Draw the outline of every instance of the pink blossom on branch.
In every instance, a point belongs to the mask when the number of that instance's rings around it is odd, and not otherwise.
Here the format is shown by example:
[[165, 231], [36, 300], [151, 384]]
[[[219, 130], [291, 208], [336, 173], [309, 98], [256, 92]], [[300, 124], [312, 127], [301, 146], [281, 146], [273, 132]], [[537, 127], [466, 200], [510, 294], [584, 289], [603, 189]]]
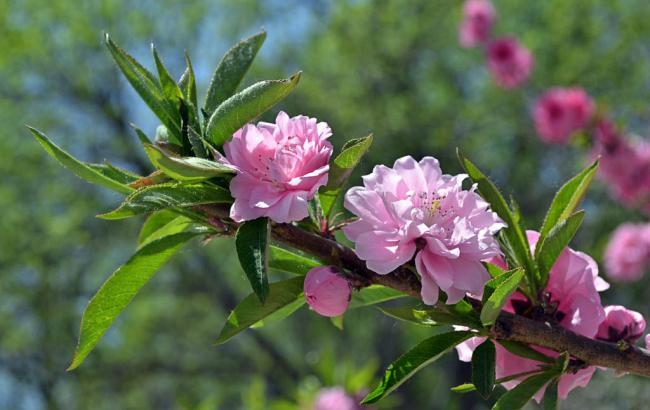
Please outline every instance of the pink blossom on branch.
[[489, 43], [487, 47], [487, 68], [496, 84], [502, 88], [511, 89], [516, 88], [526, 82], [530, 75], [534, 64], [533, 54], [514, 37], [503, 37], [494, 40]]
[[366, 262], [368, 268], [380, 274], [386, 274], [415, 258], [415, 265], [422, 281], [422, 300], [428, 304], [436, 304], [440, 288], [447, 293], [447, 303], [456, 303], [467, 293], [481, 293], [485, 283], [490, 277], [481, 261], [500, 254], [499, 246], [493, 235], [505, 226], [495, 213], [488, 209], [488, 204], [473, 189], [465, 190], [461, 187], [466, 175], [443, 175], [437, 160], [432, 157], [425, 157], [419, 162], [408, 156], [397, 160], [392, 169], [382, 165], [375, 166], [372, 173], [363, 177], [364, 187], [352, 187], [345, 196], [345, 207], [360, 218], [344, 228], [345, 235], [354, 242], [357, 255]]
[[260, 122], [256, 125], [248, 124], [236, 132], [231, 140], [224, 145], [227, 162], [236, 167], [238, 172], [231, 182], [230, 189], [235, 200], [230, 213], [231, 218], [238, 222], [255, 219], [264, 216], [281, 223], [300, 220], [308, 216], [307, 201], [312, 198], [319, 187], [327, 183], [329, 167], [328, 163], [333, 149], [328, 139], [333, 134], [327, 123], [303, 116], [289, 117], [285, 112], [279, 112], [275, 123]]
[[626, 309], [624, 306], [614, 305], [605, 307], [606, 319], [600, 324], [596, 338], [599, 339], [612, 342], [626, 341], [633, 344], [642, 336], [646, 326], [645, 318], [638, 312]]
[[583, 89], [577, 88], [554, 88], [548, 91], [538, 99], [534, 108], [533, 114], [535, 126], [538, 134], [543, 141], [547, 143], [566, 143], [573, 133], [585, 127], [593, 115], [595, 110], [595, 105], [593, 101]]
[[304, 283], [304, 296], [311, 309], [323, 316], [330, 317], [340, 316], [347, 310], [351, 295], [351, 288], [349, 282], [338, 274], [338, 271], [333, 266], [323, 266], [311, 269], [307, 274]]
[[464, 3], [463, 10], [463, 20], [459, 27], [459, 40], [461, 45], [465, 47], [474, 47], [488, 41], [490, 37], [492, 27], [496, 19], [496, 13], [493, 6], [489, 0], [468, 0]]
[[639, 224], [627, 223], [618, 227], [612, 235], [607, 245], [604, 255], [604, 263], [608, 274], [612, 279], [623, 282], [635, 281], [641, 278], [650, 264], [650, 225], [646, 224]]
[[[586, 254], [566, 248], [561, 254], [549, 273], [549, 279], [544, 294], [546, 309], [545, 315], [547, 320], [556, 322], [560, 325], [583, 336], [594, 338], [606, 316], [600, 300], [599, 292], [610, 287], [598, 274], [598, 267], [594, 260]], [[540, 363], [511, 353], [497, 344], [496, 377], [501, 378], [528, 371], [537, 370]], [[564, 375], [559, 380], [558, 391], [560, 398], [565, 399], [571, 390], [577, 387], [586, 387], [596, 367], [590, 366]], [[516, 292], [504, 306], [504, 310], [526, 316], [530, 311], [531, 304], [523, 294]], [[461, 361], [471, 361], [471, 354], [482, 338], [474, 338], [456, 347]], [[539, 236], [538, 232], [528, 231], [527, 236], [533, 252]], [[559, 353], [540, 347], [533, 348], [550, 357], [557, 357]], [[503, 384], [507, 389], [512, 389], [524, 379], [517, 379]], [[505, 268], [505, 262], [500, 258], [495, 258], [489, 261]], [[545, 388], [541, 389], [535, 397], [538, 402], [542, 399]]]

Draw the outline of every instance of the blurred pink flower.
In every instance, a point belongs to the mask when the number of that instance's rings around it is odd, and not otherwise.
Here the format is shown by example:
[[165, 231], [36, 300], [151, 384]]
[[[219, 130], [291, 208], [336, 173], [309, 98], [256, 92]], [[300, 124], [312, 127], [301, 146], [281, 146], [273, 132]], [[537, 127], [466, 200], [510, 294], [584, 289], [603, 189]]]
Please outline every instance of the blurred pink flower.
[[493, 235], [505, 226], [495, 213], [490, 211], [487, 203], [473, 190], [462, 190], [462, 183], [466, 175], [443, 175], [437, 160], [432, 157], [425, 157], [419, 162], [408, 156], [397, 160], [392, 169], [382, 165], [375, 166], [372, 173], [363, 177], [364, 187], [352, 187], [345, 196], [345, 207], [360, 218], [343, 229], [349, 239], [354, 241], [357, 255], [366, 262], [368, 268], [380, 274], [387, 274], [415, 257], [416, 268], [422, 280], [422, 300], [428, 304], [436, 304], [440, 288], [447, 293], [447, 303], [454, 304], [467, 293], [481, 293], [485, 283], [490, 277], [481, 261], [500, 254], [499, 246]]
[[275, 124], [262, 122], [255, 125], [249, 124], [238, 130], [224, 146], [227, 162], [237, 168], [238, 172], [231, 182], [230, 189], [235, 200], [230, 213], [231, 218], [238, 222], [255, 219], [264, 216], [281, 223], [300, 220], [308, 216], [307, 201], [312, 198], [319, 187], [327, 183], [329, 167], [328, 163], [333, 147], [327, 140], [333, 133], [327, 124], [305, 116], [298, 116], [291, 118], [284, 112], [279, 112]]
[[577, 88], [553, 88], [540, 97], [536, 103], [533, 114], [536, 130], [542, 140], [547, 143], [566, 143], [573, 133], [585, 127], [593, 115], [595, 110], [595, 105], [593, 101], [583, 89]]
[[349, 304], [351, 293], [351, 288], [349, 282], [338, 274], [338, 271], [333, 266], [322, 266], [311, 269], [307, 274], [304, 283], [304, 296], [311, 309], [323, 316], [330, 317], [341, 316], [347, 309]]
[[645, 213], [650, 214], [650, 144], [646, 142], [635, 142], [631, 141], [619, 133], [612, 122], [606, 119], [598, 122], [594, 131], [594, 147], [591, 154], [595, 157], [600, 156], [599, 176], [607, 184], [612, 196], [627, 206], [641, 208]]
[[332, 387], [326, 388], [320, 390], [315, 399], [313, 407], [313, 410], [355, 410], [359, 409], [355, 400], [352, 396], [348, 395], [342, 387]]
[[604, 254], [604, 263], [608, 274], [612, 279], [623, 282], [628, 281], [635, 281], [641, 278], [650, 263], [650, 224], [639, 224], [627, 223], [618, 227], [611, 236]]
[[468, 0], [464, 2], [463, 11], [464, 18], [459, 27], [459, 40], [461, 45], [465, 47], [474, 47], [487, 41], [490, 37], [492, 27], [496, 19], [496, 13], [493, 6], [489, 0]]
[[645, 336], [645, 348], [649, 350], [650, 350], [650, 334], [649, 334]]
[[525, 82], [529, 77], [533, 67], [534, 61], [533, 56], [529, 50], [521, 44], [516, 38], [510, 37], [503, 37], [494, 40], [489, 43], [487, 49], [487, 68], [496, 84], [502, 88], [511, 89], [516, 88]]
[[606, 319], [600, 324], [596, 338], [607, 341], [616, 342], [623, 340], [633, 344], [642, 336], [646, 326], [645, 318], [638, 312], [626, 309], [624, 306], [617, 305], [605, 306]]
[[[547, 320], [555, 321], [564, 327], [584, 336], [592, 338], [596, 336], [599, 326], [605, 319], [605, 311], [602, 306], [598, 292], [605, 290], [610, 286], [598, 275], [598, 269], [594, 260], [585, 254], [566, 247], [550, 271], [548, 283], [544, 292], [545, 304], [549, 309], [545, 314]], [[501, 378], [524, 372], [538, 369], [539, 362], [518, 356], [497, 345], [496, 377]], [[596, 368], [591, 366], [564, 375], [560, 378], [558, 390], [559, 395], [563, 400], [575, 387], [586, 387]], [[526, 315], [531, 305], [527, 298], [517, 291], [504, 306], [505, 311]], [[471, 361], [471, 352], [481, 341], [471, 339], [456, 348], [462, 361]], [[527, 235], [533, 251], [539, 237], [538, 232], [528, 231]], [[536, 346], [535, 349], [550, 357], [558, 357], [557, 352]], [[507, 389], [512, 389], [524, 379], [517, 379], [503, 384]], [[505, 268], [505, 264], [501, 258], [494, 258], [490, 262]], [[541, 389], [535, 397], [539, 403], [545, 389]]]

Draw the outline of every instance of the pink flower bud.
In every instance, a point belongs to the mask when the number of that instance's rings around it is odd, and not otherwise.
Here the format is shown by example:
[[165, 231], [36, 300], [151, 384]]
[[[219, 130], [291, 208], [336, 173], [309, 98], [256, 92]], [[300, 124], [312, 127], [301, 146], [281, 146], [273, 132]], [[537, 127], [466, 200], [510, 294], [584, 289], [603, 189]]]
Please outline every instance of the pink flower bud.
[[472, 47], [486, 42], [490, 36], [492, 27], [496, 18], [496, 14], [494, 8], [489, 0], [468, 0], [464, 3], [463, 10], [464, 19], [459, 26], [459, 40], [461, 45], [465, 47]]
[[633, 344], [642, 336], [646, 326], [646, 323], [642, 315], [638, 312], [626, 309], [624, 306], [614, 305], [605, 307], [606, 319], [600, 324], [596, 338], [612, 342], [625, 341]]
[[536, 130], [542, 140], [547, 143], [566, 143], [574, 132], [584, 128], [593, 115], [595, 108], [594, 102], [582, 88], [553, 88], [540, 97], [535, 106], [533, 114]]
[[497, 85], [503, 88], [510, 89], [516, 88], [525, 82], [529, 77], [533, 67], [534, 61], [533, 56], [529, 50], [520, 43], [517, 39], [510, 37], [503, 37], [490, 42], [487, 49], [487, 67], [493, 79]]
[[347, 310], [351, 295], [351, 289], [348, 281], [339, 275], [337, 269], [331, 266], [321, 266], [310, 270], [307, 274], [304, 283], [304, 295], [307, 302], [311, 308], [322, 316], [331, 317], [340, 316]]
[[355, 410], [359, 408], [354, 398], [346, 393], [344, 389], [340, 387], [332, 387], [330, 388], [325, 388], [320, 390], [314, 402], [313, 410]]

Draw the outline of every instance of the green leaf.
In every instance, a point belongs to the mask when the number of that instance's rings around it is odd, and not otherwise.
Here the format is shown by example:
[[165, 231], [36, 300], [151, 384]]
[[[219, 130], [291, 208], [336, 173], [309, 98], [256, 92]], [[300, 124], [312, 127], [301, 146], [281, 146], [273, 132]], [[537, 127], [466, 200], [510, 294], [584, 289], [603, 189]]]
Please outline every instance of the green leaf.
[[486, 269], [487, 269], [490, 276], [494, 278], [501, 275], [507, 271], [498, 266], [491, 263], [485, 263]]
[[296, 277], [286, 280], [273, 283], [268, 286], [268, 295], [263, 305], [256, 294], [250, 294], [239, 303], [229, 315], [215, 343], [216, 344], [222, 344], [237, 334], [264, 319], [286, 307], [294, 304], [298, 304], [297, 300], [302, 300], [304, 304], [303, 289], [304, 277]]
[[180, 233], [153, 241], [139, 249], [129, 260], [112, 274], [93, 297], [86, 308], [82, 316], [79, 342], [68, 370], [76, 369], [95, 346], [117, 317], [130, 302], [136, 294], [149, 280], [158, 269], [185, 243], [197, 234], [191, 233]]
[[98, 218], [109, 220], [122, 219], [145, 213], [157, 211], [170, 208], [187, 208], [202, 204], [225, 203], [233, 202], [230, 193], [226, 189], [213, 185], [196, 184], [194, 185], [180, 185], [176, 183], [161, 184], [148, 186], [139, 189], [128, 196], [118, 208], [110, 212], [98, 215]]
[[524, 344], [519, 342], [503, 340], [499, 340], [498, 343], [511, 353], [512, 353], [518, 356], [545, 363], [554, 363], [555, 360]]
[[259, 82], [232, 96], [219, 105], [209, 119], [206, 131], [206, 139], [215, 146], [220, 146], [232, 137], [233, 133], [252, 120], [265, 112], [289, 94], [297, 86], [301, 73], [299, 72], [287, 79], [266, 81]]
[[556, 379], [547, 386], [543, 400], [543, 410], [559, 410], [558, 389], [558, 379]]
[[[484, 289], [482, 297], [482, 303], [485, 304], [496, 288], [509, 278], [516, 270], [521, 268], [519, 268], [507, 271], [500, 270], [500, 275], [495, 276], [484, 285]], [[493, 270], [494, 273], [499, 273], [499, 271]]]
[[369, 149], [373, 141], [373, 135], [371, 134], [364, 138], [354, 139], [347, 142], [344, 146], [342, 150], [330, 164], [330, 170], [328, 176], [328, 184], [319, 190], [321, 206], [325, 215], [329, 216], [332, 209], [342, 191], [342, 187], [344, 186], [354, 169], [358, 164], [363, 156]]
[[542, 240], [551, 230], [556, 225], [570, 216], [578, 206], [585, 194], [598, 168], [598, 161], [595, 162], [568, 181], [558, 190], [550, 206], [540, 230], [540, 240]]
[[[481, 311], [480, 318], [482, 323], [487, 326], [493, 324], [498, 316], [503, 306], [512, 294], [516, 290], [524, 275], [523, 269], [519, 268], [509, 272], [513, 273], [504, 273], [509, 277], [501, 279], [501, 276], [496, 278], [491, 279], [488, 283], [493, 282], [498, 282], [498, 285], [494, 289], [493, 293], [487, 299]], [[486, 289], [488, 286], [486, 283]]]
[[[191, 230], [192, 232], [201, 233], [210, 233], [209, 228], [195, 224], [193, 220], [187, 216], [179, 215], [168, 210], [164, 210], [152, 214], [145, 222], [141, 230], [139, 238], [139, 247], [143, 246], [152, 241], [163, 237]], [[167, 212], [175, 217], [169, 220], [166, 219], [168, 216]]]
[[241, 41], [231, 48], [223, 57], [216, 69], [214, 73], [208, 89], [204, 106], [205, 111], [209, 117], [220, 104], [233, 95], [246, 74], [258, 52], [266, 38], [266, 32], [262, 31]]
[[294, 313], [299, 309], [306, 304], [305, 298], [301, 294], [296, 300], [292, 302], [278, 310], [272, 313], [268, 316], [250, 326], [251, 329], [257, 329], [282, 320]]
[[250, 282], [253, 290], [263, 304], [269, 292], [269, 287], [267, 273], [268, 269], [267, 256], [267, 251], [269, 235], [267, 218], [259, 218], [257, 219], [244, 222], [238, 229], [235, 242], [238, 256], [240, 263]]
[[156, 168], [161, 170], [170, 177], [177, 180], [187, 182], [198, 182], [215, 177], [234, 174], [235, 170], [231, 167], [217, 162], [202, 158], [192, 157], [175, 157], [168, 154], [158, 147], [150, 144], [145, 144], [144, 147], [147, 155]]
[[508, 225], [502, 231], [509, 245], [512, 252], [511, 258], [515, 261], [518, 266], [524, 267], [528, 282], [533, 289], [537, 289], [536, 276], [536, 272], [537, 268], [532, 257], [527, 239], [521, 227], [507, 203], [493, 182], [484, 174], [468, 159], [458, 152], [458, 157], [462, 165], [473, 182], [477, 184], [478, 190], [482, 197], [490, 204], [491, 208]]
[[186, 68], [181, 77], [178, 83], [179, 88], [181, 89], [182, 93], [186, 100], [190, 102], [195, 108], [198, 107], [197, 96], [196, 80], [191, 60], [187, 51], [185, 54]]
[[494, 344], [491, 340], [487, 339], [474, 350], [472, 357], [472, 382], [481, 396], [488, 398], [491, 394], [494, 388], [496, 378], [495, 371], [496, 350]]
[[378, 285], [374, 284], [364, 288], [357, 292], [354, 292], [350, 302], [349, 309], [353, 309], [373, 305], [387, 301], [408, 296], [402, 292], [382, 285]]
[[563, 250], [567, 247], [581, 225], [585, 215], [585, 211], [578, 211], [555, 225], [544, 239], [538, 243], [536, 251], [536, 257], [540, 276], [539, 283], [545, 286], [548, 279], [548, 274]]
[[120, 69], [133, 87], [143, 100], [158, 117], [170, 132], [171, 142], [182, 146], [180, 123], [180, 116], [177, 107], [167, 100], [158, 80], [145, 68], [140, 64], [131, 56], [115, 44], [106, 33], [105, 38], [106, 44], [112, 56]]
[[409, 351], [400, 357], [388, 367], [380, 384], [370, 393], [363, 399], [362, 404], [366, 404], [375, 403], [393, 391], [422, 368], [436, 360], [459, 344], [475, 335], [474, 332], [460, 331], [439, 334], [425, 340]]
[[286, 249], [273, 245], [269, 246], [269, 268], [277, 269], [281, 271], [300, 275], [304, 275], [313, 268], [324, 265], [317, 261], [290, 251]]
[[421, 309], [406, 306], [404, 307], [377, 307], [381, 312], [390, 317], [418, 325], [428, 327], [439, 326], [444, 323], [435, 322], [426, 311]]
[[339, 315], [341, 316], [330, 317], [330, 321], [333, 325], [334, 326], [341, 331], [345, 330], [344, 329], [344, 325], [343, 318], [344, 320], [344, 315]]
[[555, 372], [546, 372], [527, 378], [515, 387], [504, 394], [495, 404], [492, 409], [495, 410], [513, 410], [520, 409], [547, 383], [558, 374]]
[[141, 178], [141, 176], [124, 169], [115, 166], [108, 162], [104, 162], [106, 163], [100, 164], [85, 163], [87, 166], [98, 172], [106, 177], [122, 184], [127, 185]]
[[93, 184], [101, 185], [105, 187], [121, 193], [131, 193], [133, 189], [119, 181], [105, 175], [105, 173], [95, 169], [95, 165], [91, 165], [80, 161], [76, 159], [49, 140], [47, 136], [38, 130], [28, 126], [30, 131], [45, 150], [49, 154], [63, 166], [71, 171], [79, 177]]
[[180, 88], [170, 74], [160, 58], [153, 44], [152, 43], [151, 48], [158, 74], [159, 81], [164, 97], [175, 106], [179, 101], [182, 96], [182, 93]]

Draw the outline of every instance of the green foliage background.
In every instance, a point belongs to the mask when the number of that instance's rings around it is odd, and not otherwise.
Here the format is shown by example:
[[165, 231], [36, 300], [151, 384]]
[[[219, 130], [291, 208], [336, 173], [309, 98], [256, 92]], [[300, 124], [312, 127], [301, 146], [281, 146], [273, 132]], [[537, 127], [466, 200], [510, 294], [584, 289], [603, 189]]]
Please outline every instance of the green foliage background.
[[[528, 113], [536, 95], [551, 85], [583, 85], [626, 129], [642, 135], [647, 133], [650, 61], [650, 9], [645, 0], [611, 1], [606, 0], [544, 1], [493, 0], [500, 16], [495, 31], [517, 35], [535, 53], [536, 65], [530, 85], [512, 93], [494, 87], [487, 76], [480, 51], [459, 48], [456, 37], [461, 1], [390, 1], [152, 1], [0, 0], [0, 213], [0, 408], [247, 408], [305, 408], [320, 385], [341, 384], [359, 390], [379, 375], [373, 372], [425, 337], [428, 331], [393, 322], [370, 308], [346, 315], [343, 332], [305, 309], [286, 321], [242, 334], [218, 348], [212, 345], [229, 310], [249, 291], [247, 280], [237, 264], [233, 241], [222, 240], [186, 248], [149, 283], [80, 369], [65, 373], [75, 345], [81, 311], [97, 287], [135, 248], [139, 220], [112, 222], [92, 218], [118, 205], [120, 196], [80, 181], [47, 157], [22, 125], [36, 125], [78, 158], [97, 163], [104, 159], [142, 174], [151, 169], [128, 123], [134, 122], [151, 135], [158, 123], [117, 71], [101, 41], [105, 30], [136, 57], [151, 64], [148, 44], [153, 40], [175, 76], [181, 75], [185, 48], [193, 58], [200, 88], [204, 90], [221, 54], [235, 41], [265, 26], [269, 37], [246, 82], [304, 71], [299, 87], [280, 107], [293, 115], [303, 113], [326, 121], [333, 127], [335, 144], [373, 132], [376, 140], [356, 176], [380, 162], [389, 164], [402, 155], [435, 155], [449, 173], [460, 171], [454, 152], [458, 145], [508, 193], [514, 193], [530, 226], [538, 226], [555, 189], [587, 163], [581, 147], [547, 147], [537, 141]], [[389, 408], [483, 408], [478, 398], [452, 395], [447, 388], [469, 379], [469, 368], [450, 357], [418, 374], [382, 406]], [[646, 382], [630, 375], [621, 380], [599, 371], [590, 388], [575, 391], [563, 408], [642, 408], [650, 397]], [[601, 184], [595, 183], [586, 200], [587, 218], [573, 245], [599, 259], [609, 234], [620, 222], [644, 218], [610, 200]], [[648, 315], [648, 278], [635, 285], [616, 285], [603, 296], [608, 303], [625, 304]]]

